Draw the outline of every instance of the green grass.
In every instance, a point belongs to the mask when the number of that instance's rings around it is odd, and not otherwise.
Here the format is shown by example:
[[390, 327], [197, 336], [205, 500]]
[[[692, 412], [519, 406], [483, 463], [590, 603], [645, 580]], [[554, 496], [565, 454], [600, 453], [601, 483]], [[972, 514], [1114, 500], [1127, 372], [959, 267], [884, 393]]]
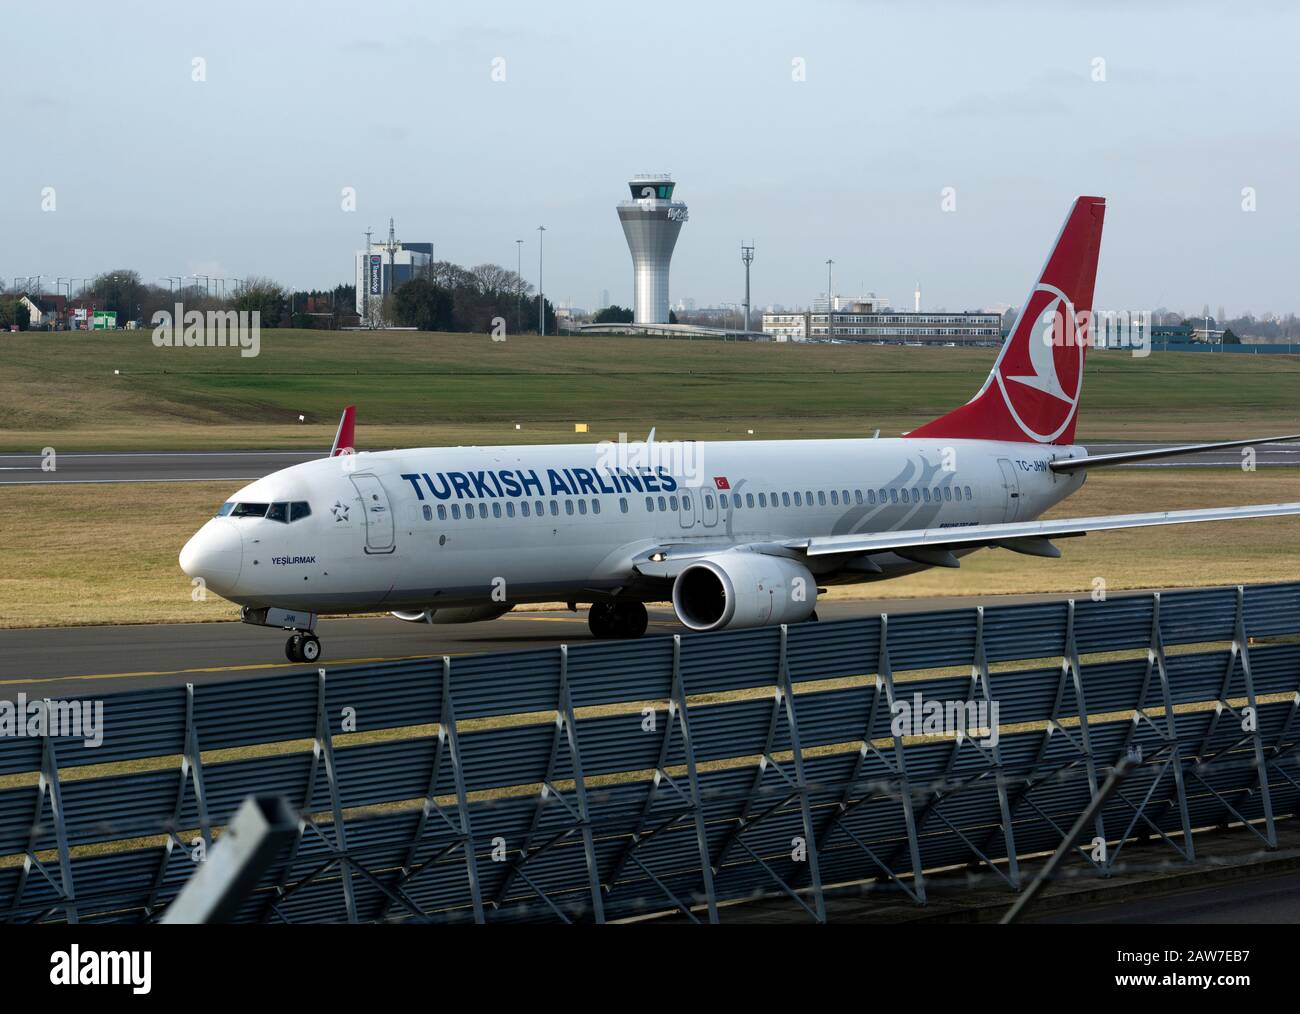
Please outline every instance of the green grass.
[[[967, 401], [985, 377], [996, 350], [744, 343], [612, 337], [519, 337], [496, 343], [485, 336], [401, 332], [359, 333], [264, 330], [260, 357], [243, 359], [236, 349], [158, 349], [146, 331], [108, 333], [25, 333], [0, 335], [0, 451], [146, 449], [275, 448], [328, 444], [342, 404], [359, 405], [358, 442], [365, 447], [434, 443], [538, 442], [572, 438], [574, 422], [588, 422], [592, 441], [625, 431], [638, 436], [655, 425], [664, 438], [765, 437], [895, 435]], [[1300, 430], [1300, 358], [1158, 354], [1139, 360], [1117, 353], [1093, 353], [1087, 370], [1079, 439], [1212, 439]]]

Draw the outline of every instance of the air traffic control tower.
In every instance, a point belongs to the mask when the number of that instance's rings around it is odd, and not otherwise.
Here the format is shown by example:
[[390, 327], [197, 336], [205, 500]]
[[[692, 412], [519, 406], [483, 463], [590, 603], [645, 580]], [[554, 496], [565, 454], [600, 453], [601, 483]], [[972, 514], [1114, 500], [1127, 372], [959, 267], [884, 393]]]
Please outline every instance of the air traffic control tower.
[[688, 208], [683, 202], [671, 200], [675, 184], [667, 173], [637, 175], [629, 183], [632, 200], [620, 202], [617, 210], [633, 260], [635, 297], [634, 322], [638, 324], [668, 323], [669, 319], [669, 269], [671, 257], [682, 225], [688, 218]]

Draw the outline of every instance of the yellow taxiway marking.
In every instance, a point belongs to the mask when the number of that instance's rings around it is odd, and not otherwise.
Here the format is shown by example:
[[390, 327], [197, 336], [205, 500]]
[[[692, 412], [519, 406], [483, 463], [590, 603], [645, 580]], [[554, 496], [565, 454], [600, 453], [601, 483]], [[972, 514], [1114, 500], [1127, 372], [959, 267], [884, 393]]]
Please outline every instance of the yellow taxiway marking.
[[0, 686], [15, 685], [38, 681], [91, 680], [188, 674], [195, 673], [239, 672], [300, 667], [317, 668], [330, 668], [344, 665], [378, 663], [433, 658], [456, 653], [438, 652], [438, 653], [390, 657], [356, 658], [331, 660], [325, 665], [309, 665], [305, 663], [268, 663], [205, 667], [170, 670], [127, 672], [120, 673], [41, 676], [31, 676], [0, 681]]

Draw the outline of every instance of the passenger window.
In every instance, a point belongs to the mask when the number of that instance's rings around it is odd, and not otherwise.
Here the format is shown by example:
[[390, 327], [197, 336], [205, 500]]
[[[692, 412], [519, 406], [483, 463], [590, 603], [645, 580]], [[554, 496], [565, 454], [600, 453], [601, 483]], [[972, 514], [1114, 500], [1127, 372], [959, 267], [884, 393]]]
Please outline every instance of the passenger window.
[[714, 509], [714, 500], [712, 494], [706, 493], [704, 495], [705, 508], [710, 511]]
[[550, 503], [550, 514], [553, 516], [558, 516], [559, 511], [558, 506], [558, 501], [552, 500]]
[[653, 512], [655, 508], [654, 505], [654, 498], [650, 496], [645, 497], [646, 509], [649, 512]]
[[620, 509], [622, 514], [627, 514], [629, 509], [629, 505], [628, 501], [626, 497], [620, 497]]
[[664, 496], [660, 495], [657, 499], [657, 505], [659, 510], [663, 511], [667, 510], [667, 502]]
[[526, 501], [521, 501], [520, 507], [521, 515], [526, 518], [531, 516], [530, 502]]
[[502, 515], [501, 504], [495, 501], [492, 505], [492, 512], [494, 517], [499, 519]]
[[461, 516], [461, 512], [460, 505], [456, 504], [451, 505], [452, 520], [460, 520]]
[[876, 496], [874, 490], [867, 490], [867, 496], [869, 504], [874, 505], [876, 502]]
[[507, 517], [512, 518], [515, 516], [515, 506], [513, 502], [506, 502], [506, 511]]
[[749, 509], [754, 507], [754, 496], [751, 492], [746, 495], [746, 505]]
[[581, 515], [587, 515], [587, 501], [582, 499], [577, 501], [578, 513]]
[[973, 499], [972, 498], [971, 488], [968, 484], [965, 488], [965, 496], [967, 500]]
[[942, 489], [942, 494], [945, 501], [951, 501], [951, 487], [945, 485]]
[[693, 510], [693, 507], [691, 499], [688, 495], [683, 495], [682, 500], [683, 509], [689, 511]]
[[793, 495], [794, 506], [802, 506], [802, 496], [800, 492], [796, 491]]
[[303, 518], [310, 516], [311, 512], [310, 505], [306, 502], [295, 502], [290, 505], [290, 522], [295, 522]]
[[669, 503], [672, 510], [675, 511], [679, 510], [679, 504], [678, 497], [675, 495], [669, 497]]
[[855, 489], [854, 492], [855, 497], [855, 501], [857, 505], [862, 505], [864, 501], [863, 494], [861, 489]]
[[925, 502], [928, 503], [930, 502], [930, 494], [928, 488], [924, 488], [922, 491], [923, 497]]
[[567, 515], [574, 515], [574, 505], [572, 500], [565, 500], [565, 510]]
[[288, 523], [288, 503], [281, 502], [269, 505], [266, 514], [266, 519], [284, 523]]
[[791, 500], [789, 492], [782, 492], [781, 497], [783, 506], [788, 507], [791, 505]]
[[891, 503], [896, 504], [899, 502], [898, 488], [889, 488], [889, 494]]
[[729, 509], [730, 505], [730, 499], [728, 493], [719, 493], [719, 499], [720, 507], [723, 509]]
[[[428, 521], [432, 521], [432, 510], [429, 504], [425, 504], [423, 507], [424, 520]], [[439, 520], [446, 520], [446, 510], [445, 505], [438, 505]]]
[[761, 507], [767, 507], [766, 494], [761, 491], [758, 495], [758, 505]]
[[827, 501], [825, 491], [817, 491], [817, 498], [819, 506], [826, 506]]
[[601, 509], [600, 502], [598, 499], [593, 499], [591, 503], [592, 509], [592, 514], [599, 514]]
[[814, 496], [812, 491], [806, 491], [805, 496], [807, 506], [812, 507], [814, 504]]
[[833, 489], [830, 494], [831, 505], [839, 505], [839, 498], [837, 492]]
[[535, 502], [535, 512], [538, 517], [544, 516], [544, 503], [540, 500]]

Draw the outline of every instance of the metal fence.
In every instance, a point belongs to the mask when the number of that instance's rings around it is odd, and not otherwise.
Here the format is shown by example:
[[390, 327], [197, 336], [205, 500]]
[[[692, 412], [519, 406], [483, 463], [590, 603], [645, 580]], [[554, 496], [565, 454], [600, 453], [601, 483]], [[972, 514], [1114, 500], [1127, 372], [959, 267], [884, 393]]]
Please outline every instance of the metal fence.
[[[157, 918], [194, 870], [194, 862], [247, 794], [279, 793], [302, 815], [301, 831], [239, 910], [240, 921], [600, 921], [675, 909], [698, 921], [716, 920], [720, 901], [778, 892], [823, 920], [825, 886], [865, 880], [924, 905], [927, 871], [959, 864], [978, 864], [1013, 892], [1024, 885], [1017, 857], [1055, 849], [1121, 756], [1141, 761], [1096, 816], [1095, 841], [1075, 851], [1076, 862], [1107, 874], [1137, 837], [1164, 841], [1177, 861], [1196, 861], [1196, 828], [1230, 825], [1275, 847], [1275, 819], [1297, 810], [1297, 710], [1300, 692], [1300, 583], [924, 613], [354, 667], [120, 693], [105, 698], [103, 745], [46, 737], [0, 737], [0, 916], [10, 921], [143, 921]], [[999, 735], [916, 735], [890, 721], [908, 703], [998, 704]]]

